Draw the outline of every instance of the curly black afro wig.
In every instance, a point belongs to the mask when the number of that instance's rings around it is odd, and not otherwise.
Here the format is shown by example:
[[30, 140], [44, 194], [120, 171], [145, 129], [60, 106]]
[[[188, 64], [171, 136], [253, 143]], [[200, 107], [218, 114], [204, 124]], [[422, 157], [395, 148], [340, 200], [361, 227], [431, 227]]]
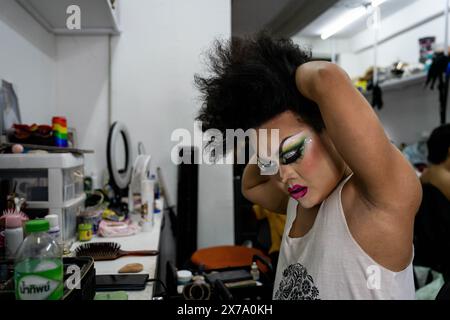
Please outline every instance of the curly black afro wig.
[[252, 37], [242, 38], [234, 37], [230, 40], [221, 41], [216, 40], [213, 48], [208, 55], [210, 75], [203, 77], [195, 74], [195, 83], [202, 95], [203, 104], [197, 118], [202, 124], [202, 130], [217, 129], [225, 136], [226, 129], [242, 129], [257, 128], [269, 120], [286, 111], [291, 110], [316, 131], [320, 132], [325, 127], [318, 107], [311, 101], [302, 96], [296, 86], [295, 75], [297, 68], [310, 60], [310, 52], [303, 51], [289, 39], [274, 39], [267, 32], [262, 32]]

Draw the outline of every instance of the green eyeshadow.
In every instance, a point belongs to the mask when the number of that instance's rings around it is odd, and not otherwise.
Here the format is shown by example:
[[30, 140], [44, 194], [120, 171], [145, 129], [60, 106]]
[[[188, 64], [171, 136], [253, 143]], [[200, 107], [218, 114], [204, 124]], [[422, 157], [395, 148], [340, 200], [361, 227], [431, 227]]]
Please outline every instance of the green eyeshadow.
[[298, 159], [303, 157], [304, 153], [305, 146], [308, 141], [311, 141], [305, 136], [304, 136], [300, 139], [288, 144], [287, 146], [282, 146], [280, 156], [280, 163], [286, 165], [294, 162]]

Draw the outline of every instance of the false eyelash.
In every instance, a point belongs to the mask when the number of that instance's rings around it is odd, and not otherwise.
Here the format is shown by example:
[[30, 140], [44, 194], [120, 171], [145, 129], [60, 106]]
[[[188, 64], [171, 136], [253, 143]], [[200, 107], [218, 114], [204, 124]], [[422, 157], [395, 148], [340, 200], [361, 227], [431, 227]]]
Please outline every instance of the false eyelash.
[[295, 155], [297, 152], [297, 150], [292, 150], [294, 151], [291, 151], [287, 153], [284, 155], [283, 154], [283, 158], [288, 159]]
[[285, 165], [291, 164], [292, 163], [296, 161], [300, 158], [300, 160], [303, 156], [304, 148], [305, 148], [305, 144], [303, 141], [299, 147], [294, 150], [290, 151], [282, 156], [281, 159], [282, 163]]

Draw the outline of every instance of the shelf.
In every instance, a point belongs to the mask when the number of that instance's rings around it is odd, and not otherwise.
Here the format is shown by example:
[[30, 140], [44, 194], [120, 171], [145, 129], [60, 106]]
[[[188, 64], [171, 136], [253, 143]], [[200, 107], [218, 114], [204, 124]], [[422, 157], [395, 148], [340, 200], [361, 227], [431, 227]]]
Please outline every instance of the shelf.
[[[118, 19], [118, 0], [115, 1], [115, 8], [113, 8], [109, 0], [16, 0], [31, 16], [49, 32], [58, 35], [116, 35], [120, 34]], [[79, 5], [81, 12], [80, 18], [81, 22], [81, 30], [71, 30], [66, 27], [66, 20], [70, 15], [65, 12], [70, 5]]]
[[[420, 85], [424, 86], [427, 77], [427, 73], [421, 73], [417, 74], [403, 78], [387, 80], [380, 84], [380, 87], [384, 93], [397, 90], [401, 90], [411, 86], [415, 86]], [[367, 97], [372, 95], [372, 90], [364, 93], [362, 94]]]
[[84, 201], [86, 200], [86, 195], [83, 193], [82, 195], [76, 198], [66, 201], [62, 203], [52, 203], [48, 201], [27, 201], [27, 208], [32, 209], [67, 209], [72, 207], [81, 203], [84, 205]]
[[39, 154], [30, 154], [0, 154], [0, 169], [68, 169], [85, 165], [84, 164], [84, 156], [76, 155], [69, 153]]
[[423, 84], [424, 86], [427, 77], [427, 73], [421, 73], [403, 78], [397, 79], [391, 79], [384, 82], [380, 84], [380, 88], [384, 90], [385, 91], [401, 89], [411, 86], [419, 84]]

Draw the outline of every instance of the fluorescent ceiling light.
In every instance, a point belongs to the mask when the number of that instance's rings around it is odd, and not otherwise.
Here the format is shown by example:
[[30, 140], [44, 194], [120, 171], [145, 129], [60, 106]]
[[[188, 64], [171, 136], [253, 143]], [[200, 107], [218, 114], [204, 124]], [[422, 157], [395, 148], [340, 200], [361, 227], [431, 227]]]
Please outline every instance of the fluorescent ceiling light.
[[[349, 11], [345, 13], [335, 20], [335, 21], [325, 28], [321, 35], [321, 39], [325, 40], [342, 30], [346, 27], [359, 19], [365, 15], [368, 10], [364, 7], [359, 7]], [[382, 0], [378, 0], [378, 1], [384, 1]]]
[[371, 2], [371, 6], [373, 7], [377, 7], [381, 5], [382, 4], [388, 0], [372, 0]]

